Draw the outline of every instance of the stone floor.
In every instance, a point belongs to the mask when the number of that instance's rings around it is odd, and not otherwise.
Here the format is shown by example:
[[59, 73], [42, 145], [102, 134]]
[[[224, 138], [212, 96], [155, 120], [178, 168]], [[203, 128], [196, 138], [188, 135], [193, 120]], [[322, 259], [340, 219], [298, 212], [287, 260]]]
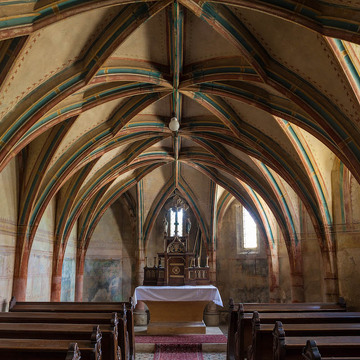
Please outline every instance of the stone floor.
[[[225, 344], [203, 344], [203, 354], [204, 360], [226, 360], [226, 348]], [[154, 354], [154, 347], [150, 344], [135, 344], [136, 350], [136, 360], [153, 360]], [[223, 334], [227, 335], [226, 330], [227, 332], [227, 327], [206, 327], [206, 334], [212, 334], [210, 335], [219, 334]], [[135, 326], [135, 334], [142, 335], [146, 335], [146, 327], [141, 327]]]

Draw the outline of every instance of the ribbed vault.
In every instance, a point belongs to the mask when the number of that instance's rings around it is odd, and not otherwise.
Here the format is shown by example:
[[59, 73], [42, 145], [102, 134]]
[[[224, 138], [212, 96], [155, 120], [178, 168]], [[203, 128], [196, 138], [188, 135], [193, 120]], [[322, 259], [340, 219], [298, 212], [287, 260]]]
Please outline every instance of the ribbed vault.
[[[38, 1], [1, 2], [0, 25], [0, 170], [4, 169], [13, 158], [17, 159], [22, 179], [18, 220], [17, 255], [15, 269], [14, 293], [23, 299], [28, 260], [33, 240], [41, 219], [50, 201], [56, 197], [55, 249], [53, 263], [53, 286], [56, 291], [68, 238], [74, 226], [78, 225], [78, 273], [94, 228], [110, 205], [160, 168], [167, 175], [141, 230], [140, 242], [144, 247], [160, 208], [176, 189], [192, 204], [191, 185], [183, 176], [184, 169], [190, 168], [203, 174], [214, 183], [213, 209], [209, 220], [204, 212], [193, 207], [209, 249], [216, 247], [216, 224], [233, 197], [237, 199], [253, 214], [267, 243], [269, 256], [275, 256], [277, 246], [272, 235], [278, 225], [287, 247], [292, 275], [301, 275], [301, 256], [298, 219], [294, 209], [300, 201], [310, 218], [326, 263], [328, 276], [336, 273], [333, 256], [331, 195], [324, 179], [324, 163], [336, 158], [360, 181], [360, 107], [359, 102], [360, 6], [357, 1], [215, 1], [170, 0], [152, 1]], [[181, 121], [180, 131], [172, 133], [167, 126], [173, 111]], [[221, 187], [223, 194], [214, 194]]]

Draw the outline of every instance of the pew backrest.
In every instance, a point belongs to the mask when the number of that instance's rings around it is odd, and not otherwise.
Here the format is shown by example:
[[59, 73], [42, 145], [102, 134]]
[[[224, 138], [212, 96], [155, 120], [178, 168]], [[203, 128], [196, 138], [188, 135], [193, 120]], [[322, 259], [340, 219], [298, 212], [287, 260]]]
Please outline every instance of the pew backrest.
[[80, 360], [81, 358], [81, 353], [80, 351], [77, 343], [70, 343], [69, 345], [68, 352], [67, 352], [65, 360]]

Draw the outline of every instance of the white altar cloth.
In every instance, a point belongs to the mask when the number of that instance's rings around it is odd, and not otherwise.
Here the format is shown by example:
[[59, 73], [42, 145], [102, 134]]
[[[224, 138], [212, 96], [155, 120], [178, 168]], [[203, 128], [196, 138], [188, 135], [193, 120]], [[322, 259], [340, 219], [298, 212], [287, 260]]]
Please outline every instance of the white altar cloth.
[[223, 303], [220, 294], [218, 290], [215, 286], [211, 285], [193, 286], [185, 285], [187, 286], [140, 286], [135, 289], [133, 297], [134, 305], [139, 301], [208, 301], [212, 301], [219, 306], [223, 306]]

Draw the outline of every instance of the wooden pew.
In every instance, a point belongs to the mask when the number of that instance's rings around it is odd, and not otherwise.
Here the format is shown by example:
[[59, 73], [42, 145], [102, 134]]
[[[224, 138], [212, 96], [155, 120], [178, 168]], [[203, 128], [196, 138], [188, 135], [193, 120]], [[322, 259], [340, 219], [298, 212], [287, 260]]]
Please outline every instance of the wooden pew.
[[[261, 323], [273, 324], [278, 320], [284, 323], [356, 323], [356, 322], [360, 323], [360, 312], [298, 312], [282, 313], [278, 313], [259, 313]], [[252, 321], [253, 313], [245, 313], [241, 307], [239, 307], [238, 314], [238, 324], [236, 329], [237, 331], [235, 335], [235, 359], [243, 360], [245, 356], [246, 351], [252, 342]]]
[[[336, 323], [317, 323], [293, 324], [283, 324], [283, 328], [287, 336], [295, 337], [296, 336], [306, 337], [331, 336], [355, 336], [360, 335], [360, 323], [346, 323], [342, 324]], [[248, 348], [247, 357], [248, 360], [272, 360], [273, 355], [272, 351], [273, 343], [273, 334], [274, 324], [261, 324], [258, 312], [254, 312], [252, 322], [252, 332], [253, 336], [252, 341], [252, 345]]]
[[[276, 303], [239, 303], [235, 304], [232, 298], [230, 298], [229, 307], [230, 313], [228, 333], [228, 339], [227, 360], [231, 360], [235, 359], [244, 358], [244, 351], [241, 357], [237, 356], [238, 349], [240, 345], [238, 342], [239, 340], [237, 336], [240, 316], [245, 313], [251, 313], [255, 311], [272, 313], [293, 312], [339, 312], [346, 311], [346, 303], [344, 299], [340, 297], [338, 303], [306, 302], [308, 303], [288, 303], [284, 304]], [[249, 340], [246, 344], [248, 346], [251, 339], [251, 334], [249, 331]], [[239, 333], [242, 333], [241, 329]]]
[[345, 356], [337, 357], [332, 357], [334, 356], [328, 357], [321, 357], [321, 355], [317, 346], [316, 342], [313, 340], [307, 340], [306, 346], [304, 347], [302, 357], [303, 355], [303, 359], [308, 360], [331, 360], [329, 359], [338, 360], [360, 360], [360, 356], [352, 357], [343, 357]]
[[230, 312], [229, 321], [228, 331], [227, 344], [227, 352], [226, 359], [229, 360], [234, 360], [238, 358], [236, 352], [237, 349], [236, 338], [238, 323], [238, 315], [239, 311], [237, 305], [236, 307], [232, 298], [230, 298], [229, 305], [229, 314]]
[[328, 312], [337, 312], [346, 311], [346, 303], [344, 298], [340, 297], [337, 303], [330, 303], [316, 302], [294, 303], [243, 303], [244, 312], [255, 312], [253, 311], [262, 312], [310, 312], [315, 311]]
[[134, 328], [133, 307], [131, 297], [129, 302], [17, 302], [14, 296], [9, 303], [9, 312], [54, 312], [58, 313], [63, 312], [69, 313], [73, 312], [78, 313], [101, 313], [118, 312], [119, 316], [119, 342], [122, 353], [123, 360], [135, 360], [135, 337]]
[[68, 352], [67, 352], [65, 360], [80, 360], [81, 358], [81, 353], [80, 351], [77, 343], [70, 343], [68, 348]]
[[99, 326], [95, 326], [87, 324], [70, 324], [36, 323], [0, 323], [0, 338], [17, 339], [54, 339], [74, 341], [90, 339], [94, 330], [102, 334], [102, 352], [104, 360], [121, 360], [121, 352], [118, 345], [117, 326], [117, 322], [111, 324], [111, 326], [102, 326], [101, 333]]
[[[69, 340], [47, 339], [0, 339], [0, 352], [1, 360], [64, 360], [69, 355]], [[102, 360], [101, 341], [101, 333], [96, 326], [89, 340], [80, 340], [76, 342], [79, 350], [81, 353], [81, 360]], [[78, 351], [74, 348], [75, 355], [78, 355]]]
[[[106, 329], [110, 326], [117, 326], [114, 324], [118, 324], [118, 317], [117, 313], [64, 313], [26, 312], [6, 312], [4, 313], [0, 313], [0, 323], [41, 323], [64, 324], [86, 324], [99, 325], [105, 329]], [[118, 336], [118, 341], [121, 349], [121, 344]], [[122, 357], [122, 360], [126, 359], [126, 357]]]
[[[317, 343], [318, 351], [325, 357], [344, 357], [357, 357], [360, 353], [360, 336], [323, 336], [311, 338]], [[307, 337], [292, 337], [286, 336], [281, 321], [276, 321], [273, 333], [273, 360], [303, 360], [302, 354], [304, 345], [308, 339]]]

